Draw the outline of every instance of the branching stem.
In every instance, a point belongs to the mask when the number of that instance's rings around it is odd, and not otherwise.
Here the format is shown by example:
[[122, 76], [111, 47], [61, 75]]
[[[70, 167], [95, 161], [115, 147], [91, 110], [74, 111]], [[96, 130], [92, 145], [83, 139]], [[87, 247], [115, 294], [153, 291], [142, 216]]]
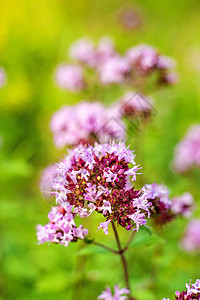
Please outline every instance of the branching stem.
[[106, 250], [115, 254], [119, 254], [119, 251], [116, 250], [112, 248], [107, 246], [95, 241], [92, 242], [93, 244], [105, 249]]

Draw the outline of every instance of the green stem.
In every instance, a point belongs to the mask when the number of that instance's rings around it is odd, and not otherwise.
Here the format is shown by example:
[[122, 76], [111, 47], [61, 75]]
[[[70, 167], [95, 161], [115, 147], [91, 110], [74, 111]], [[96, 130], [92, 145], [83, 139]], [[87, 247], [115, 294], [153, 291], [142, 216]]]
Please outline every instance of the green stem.
[[118, 251], [107, 246], [95, 241], [92, 241], [93, 244], [103, 248], [104, 249], [115, 254], [119, 254], [119, 251]]
[[122, 249], [118, 234], [117, 230], [113, 221], [111, 222], [113, 229], [116, 240], [119, 251], [118, 253], [120, 256], [123, 268], [125, 281], [127, 289], [131, 290], [130, 289], [129, 279], [127, 263], [126, 259], [124, 255], [124, 249]]

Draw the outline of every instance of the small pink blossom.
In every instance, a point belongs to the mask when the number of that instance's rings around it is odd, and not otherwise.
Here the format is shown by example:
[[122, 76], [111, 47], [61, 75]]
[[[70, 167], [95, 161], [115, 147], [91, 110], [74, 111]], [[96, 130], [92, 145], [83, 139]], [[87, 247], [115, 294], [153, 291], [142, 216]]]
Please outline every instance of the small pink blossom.
[[96, 54], [95, 47], [91, 40], [86, 38], [81, 38], [83, 39], [78, 40], [72, 44], [70, 48], [69, 53], [70, 58], [74, 60], [85, 64], [91, 67], [94, 67], [96, 64]]
[[131, 48], [126, 52], [126, 56], [130, 63], [131, 64], [141, 73], [145, 74], [151, 71], [155, 68], [156, 68], [158, 55], [157, 51], [152, 47], [148, 45], [143, 44]]
[[74, 92], [75, 91], [79, 91], [85, 88], [85, 82], [83, 74], [81, 67], [77, 65], [64, 64], [59, 66], [58, 66], [56, 71], [55, 74], [55, 80], [58, 85], [59, 86], [64, 89], [67, 89]]
[[145, 118], [151, 115], [153, 104], [152, 106], [152, 101], [148, 99], [143, 95], [138, 93], [131, 92], [127, 92], [117, 103], [117, 108], [121, 113], [123, 116], [127, 116], [132, 117], [141, 116]]
[[126, 59], [122, 57], [118, 56], [113, 56], [115, 57], [112, 57], [107, 61], [99, 67], [99, 75], [100, 79], [103, 84], [119, 83], [123, 83], [130, 71], [130, 66]]
[[176, 146], [175, 151], [175, 153], [173, 163], [174, 170], [179, 173], [182, 173], [187, 171], [193, 167], [195, 166], [199, 168], [200, 168], [200, 125], [198, 124], [191, 127], [190, 128], [185, 136], [180, 143]]
[[101, 224], [97, 226], [100, 228], [98, 229], [102, 228], [105, 234], [108, 235], [108, 225], [109, 225], [111, 221], [109, 220], [107, 221], [99, 223]]
[[103, 291], [101, 295], [98, 296], [98, 299], [101, 300], [99, 299], [106, 300], [124, 300], [128, 299], [126, 295], [127, 295], [131, 292], [126, 288], [124, 288], [120, 289], [117, 284], [114, 288], [114, 294], [112, 295], [111, 289], [107, 287], [105, 291]]
[[89, 234], [87, 229], [83, 229], [83, 226], [81, 225], [77, 228], [74, 219], [74, 215], [72, 211], [73, 206], [69, 205], [64, 208], [60, 206], [54, 207], [52, 207], [52, 208], [48, 215], [49, 221], [50, 222], [43, 226], [38, 224], [37, 229], [37, 238], [39, 243], [49, 242], [50, 243], [58, 243], [66, 247], [70, 244], [69, 243], [73, 241], [77, 241], [77, 239], [84, 239], [85, 235]]
[[172, 200], [171, 211], [176, 215], [181, 215], [185, 217], [190, 217], [192, 213], [194, 206], [194, 201], [193, 196], [189, 193], [187, 192], [182, 195], [183, 196], [175, 197]]
[[200, 249], [200, 219], [191, 220], [186, 229], [183, 237], [181, 243], [182, 248], [187, 251], [189, 252], [192, 251], [199, 251]]
[[100, 66], [103, 62], [104, 63], [110, 59], [116, 56], [117, 54], [115, 50], [115, 47], [113, 42], [110, 38], [106, 37], [104, 37], [100, 39], [98, 45], [97, 44], [96, 57], [96, 67]]

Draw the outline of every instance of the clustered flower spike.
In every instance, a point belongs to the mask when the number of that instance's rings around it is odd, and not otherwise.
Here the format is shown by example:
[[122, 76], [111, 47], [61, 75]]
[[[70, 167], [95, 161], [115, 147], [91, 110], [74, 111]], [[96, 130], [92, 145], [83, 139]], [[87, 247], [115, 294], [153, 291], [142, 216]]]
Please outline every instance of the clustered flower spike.
[[169, 197], [169, 191], [167, 187], [163, 185], [159, 185], [155, 183], [151, 184], [148, 184], [143, 187], [149, 192], [148, 199], [148, 200], [152, 202], [151, 212], [151, 216], [155, 221], [155, 223], [159, 225], [163, 225], [174, 219], [176, 216], [180, 215], [186, 217], [190, 217], [193, 209], [194, 207], [193, 201], [193, 197], [190, 193], [186, 193], [181, 196], [172, 198], [171, 200]]
[[56, 171], [57, 175], [53, 183], [53, 187], [56, 198], [56, 202], [63, 207], [70, 205], [74, 206], [73, 213], [82, 217], [88, 217], [91, 213], [95, 211], [103, 215], [107, 219], [98, 226], [103, 229], [104, 233], [108, 235], [108, 226], [111, 221], [116, 222], [127, 230], [139, 230], [140, 225], [146, 225], [146, 218], [150, 216], [151, 201], [147, 201], [148, 192], [145, 190], [137, 190], [129, 186], [129, 179], [136, 180], [136, 173], [140, 167], [135, 164], [135, 156], [132, 151], [127, 148], [124, 143], [118, 143], [112, 142], [99, 144], [95, 142], [95, 146], [80, 146], [73, 149], [63, 162], [58, 163]]
[[[186, 283], [186, 291], [181, 291], [183, 292], [176, 291], [175, 294], [175, 299], [178, 300], [199, 300], [200, 298], [200, 281], [198, 278], [194, 284], [193, 283], [192, 285], [191, 280], [189, 284]], [[169, 300], [169, 298], [164, 298], [161, 300]]]
[[175, 151], [174, 161], [173, 162], [173, 166], [176, 172], [181, 173], [188, 171], [190, 169], [195, 166], [199, 168], [200, 168], [200, 124], [199, 124], [192, 126], [188, 131], [186, 135], [180, 143], [176, 146]]
[[189, 252], [192, 251], [199, 251], [200, 249], [200, 219], [195, 219], [191, 221], [190, 222], [187, 227], [181, 242], [181, 245], [184, 250]]
[[83, 76], [82, 69], [87, 68], [94, 70], [93, 78], [96, 78], [99, 83], [104, 85], [109, 84], [129, 84], [132, 86], [137, 83], [139, 77], [144, 77], [154, 72], [158, 72], [158, 80], [159, 84], [172, 84], [177, 81], [177, 77], [175, 73], [170, 71], [176, 66], [173, 60], [169, 58], [159, 54], [157, 50], [150, 46], [146, 45], [140, 45], [129, 49], [124, 55], [120, 55], [115, 48], [112, 40], [106, 37], [102, 37], [96, 46], [90, 39], [83, 38], [73, 43], [70, 48], [69, 53], [70, 60], [73, 60], [73, 65], [69, 64], [62, 65], [57, 69], [55, 78], [57, 83], [63, 88], [73, 91], [77, 91], [87, 87], [86, 82], [86, 76]]
[[102, 299], [103, 300], [125, 300], [127, 299], [127, 295], [131, 292], [126, 288], [124, 288], [120, 289], [117, 284], [114, 288], [114, 292], [113, 296], [110, 288], [106, 288], [106, 290], [102, 292], [102, 294], [98, 296], [98, 300]]
[[37, 229], [37, 238], [40, 244], [41, 243], [47, 242], [51, 243], [55, 243], [63, 245], [66, 247], [68, 246], [70, 242], [74, 242], [78, 240], [79, 239], [84, 239], [84, 237], [88, 234], [88, 230], [83, 228], [82, 224], [78, 227], [77, 228], [74, 219], [74, 215], [72, 211], [73, 206], [69, 205], [64, 208], [60, 206], [52, 207], [52, 208], [48, 215], [49, 221], [49, 223], [43, 226], [38, 224]]
[[122, 122], [120, 115], [111, 110], [104, 107], [101, 103], [95, 102], [82, 102], [75, 106], [64, 106], [58, 111], [53, 114], [51, 121], [51, 129], [53, 133], [55, 145], [58, 147], [71, 146], [75, 146], [79, 144], [92, 144], [96, 140], [100, 140], [107, 141], [111, 139], [116, 138], [122, 140], [125, 138], [125, 126]]

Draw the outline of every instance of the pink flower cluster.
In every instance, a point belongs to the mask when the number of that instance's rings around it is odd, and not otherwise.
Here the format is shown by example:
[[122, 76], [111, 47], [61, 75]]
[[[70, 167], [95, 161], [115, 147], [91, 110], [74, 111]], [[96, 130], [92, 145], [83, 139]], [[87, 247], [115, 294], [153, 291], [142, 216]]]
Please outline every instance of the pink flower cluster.
[[60, 206], [52, 207], [52, 208], [48, 215], [49, 220], [50, 220], [48, 224], [44, 225], [45, 226], [39, 225], [37, 227], [37, 238], [40, 244], [41, 243], [47, 242], [52, 243], [58, 243], [65, 246], [66, 247], [68, 246], [70, 242], [76, 241], [79, 239], [84, 239], [84, 237], [88, 234], [88, 230], [83, 228], [82, 224], [78, 227], [77, 228], [74, 219], [74, 215], [72, 211], [73, 206], [69, 205], [64, 208]]
[[0, 87], [4, 86], [6, 82], [6, 76], [5, 71], [1, 66], [0, 69]]
[[124, 56], [120, 55], [116, 50], [111, 39], [103, 37], [96, 46], [93, 43], [90, 39], [83, 38], [73, 43], [70, 48], [69, 53], [70, 58], [75, 62], [71, 65], [64, 64], [58, 67], [56, 73], [55, 78], [57, 83], [60, 87], [68, 89], [72, 91], [78, 91], [86, 87], [86, 79], [83, 75], [83, 68], [92, 68], [95, 72], [94, 77], [98, 76], [100, 84], [119, 84], [128, 83], [132, 85], [139, 76], [145, 77], [155, 71], [159, 73], [159, 83], [165, 83], [170, 84], [174, 83], [177, 79], [174, 73], [171, 72], [175, 65], [173, 60], [158, 53], [153, 47], [146, 45], [140, 45], [129, 49]]
[[175, 150], [175, 154], [173, 164], [175, 171], [179, 173], [182, 173], [187, 171], [194, 166], [200, 168], [200, 124], [191, 127], [182, 141], [176, 146]]
[[150, 74], [155, 71], [158, 73], [159, 77], [159, 82], [162, 83], [174, 84], [177, 80], [177, 77], [175, 73], [168, 72], [175, 67], [175, 61], [170, 58], [162, 55], [158, 53], [156, 49], [148, 45], [143, 44], [133, 47], [127, 51], [126, 56], [127, 59], [132, 68], [136, 75], [146, 76]]
[[153, 105], [151, 100], [148, 99], [143, 95], [139, 93], [130, 92], [126, 92], [124, 96], [116, 103], [116, 110], [117, 108], [121, 115], [122, 116], [126, 116], [130, 118], [139, 117], [148, 118], [152, 113], [152, 109]]
[[189, 252], [190, 251], [199, 251], [200, 249], [200, 219], [195, 219], [190, 222], [187, 227], [181, 242], [181, 245], [183, 249]]
[[119, 114], [115, 113], [109, 109], [106, 109], [101, 103], [97, 102], [82, 102], [75, 106], [64, 106], [58, 111], [53, 114], [51, 121], [51, 129], [53, 133], [55, 145], [58, 147], [69, 146], [75, 146], [81, 144], [94, 143], [95, 140], [100, 140], [107, 141], [113, 138], [116, 138], [122, 141], [125, 137], [125, 125], [123, 124]]
[[116, 56], [116, 51], [113, 43], [111, 39], [107, 37], [102, 37], [99, 41], [98, 45], [96, 47], [90, 39], [84, 38], [81, 39], [77, 41], [72, 44], [69, 51], [69, 55], [71, 59], [78, 62], [93, 68], [98, 68], [100, 65], [105, 63], [110, 59]]
[[[175, 299], [178, 300], [199, 300], [200, 298], [200, 281], [198, 278], [194, 284], [191, 283], [191, 281], [188, 285], [186, 282], [186, 291], [181, 291], [183, 292], [176, 291], [175, 294]], [[165, 298], [161, 300], [166, 300], [166, 298]]]
[[186, 193], [181, 196], [172, 198], [171, 200], [169, 197], [169, 191], [167, 187], [163, 185], [159, 185], [155, 183], [154, 183], [152, 184], [145, 185], [145, 189], [150, 192], [149, 193], [148, 200], [152, 202], [151, 212], [151, 216], [155, 221], [156, 224], [161, 225], [165, 224], [173, 219], [177, 216], [180, 215], [186, 217], [192, 216], [191, 215], [192, 211], [194, 207], [192, 195], [190, 193]]
[[102, 299], [103, 300], [126, 300], [127, 298], [128, 297], [124, 295], [128, 295], [130, 292], [127, 288], [123, 288], [121, 289], [116, 285], [114, 288], [114, 292], [113, 296], [110, 288], [106, 288], [106, 290], [102, 292], [102, 294], [98, 296], [98, 300]]
[[146, 218], [150, 216], [150, 212], [151, 202], [147, 200], [148, 193], [145, 189], [137, 190], [130, 186], [129, 179], [136, 180], [136, 173], [139, 169], [134, 160], [135, 156], [132, 151], [127, 148], [125, 144], [112, 142], [111, 144], [105, 143], [99, 144], [95, 142], [95, 146], [80, 146], [73, 149], [63, 162], [58, 163], [56, 171], [57, 175], [53, 182], [53, 187], [57, 203], [63, 207], [70, 205], [74, 206], [73, 213], [81, 217], [87, 217], [95, 211], [103, 215], [106, 220], [99, 225], [99, 228], [103, 228], [104, 233], [108, 235], [108, 226], [111, 221], [116, 222], [127, 230], [139, 230], [140, 225], [146, 225], [147, 221]]

